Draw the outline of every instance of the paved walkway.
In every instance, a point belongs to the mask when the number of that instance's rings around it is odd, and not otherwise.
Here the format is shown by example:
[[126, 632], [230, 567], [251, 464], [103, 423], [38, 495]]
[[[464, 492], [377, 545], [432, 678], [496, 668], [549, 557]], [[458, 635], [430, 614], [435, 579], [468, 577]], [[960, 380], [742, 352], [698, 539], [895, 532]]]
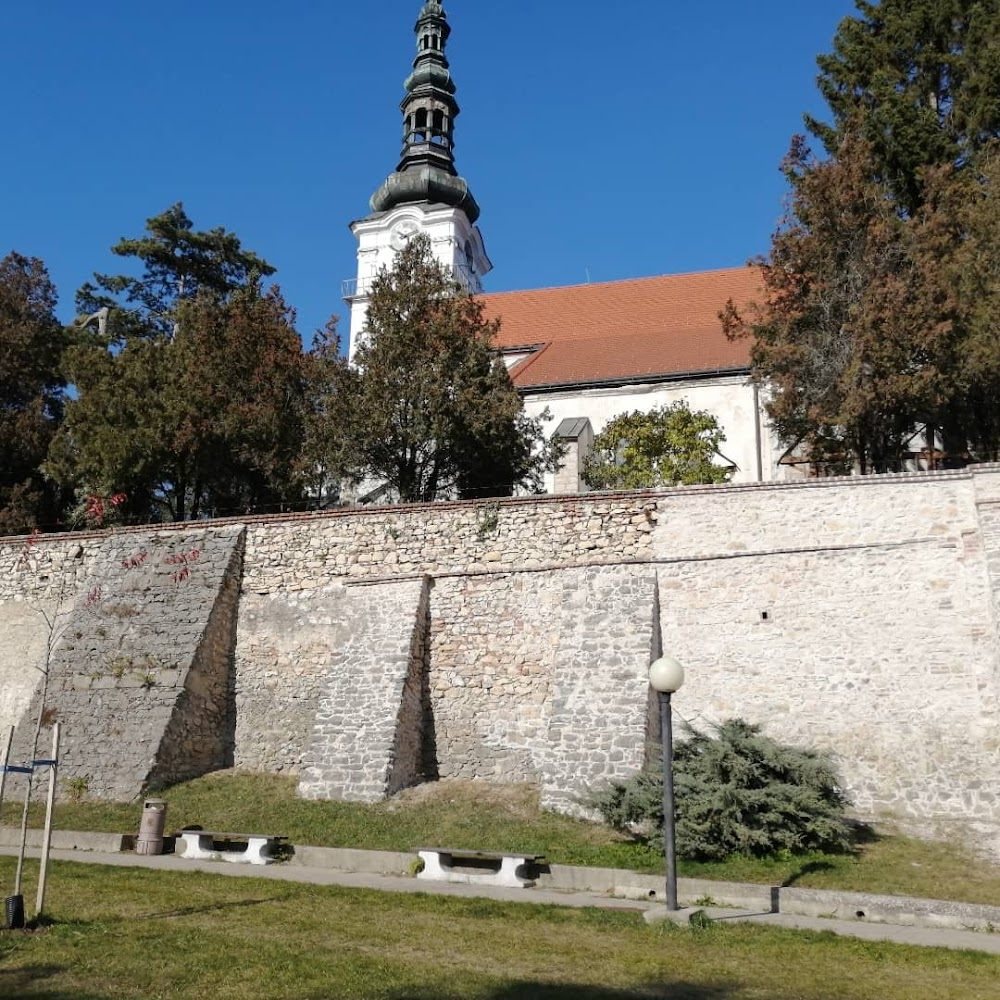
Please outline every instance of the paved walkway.
[[[584, 892], [568, 892], [432, 882], [405, 877], [341, 871], [292, 863], [265, 866], [184, 860], [173, 855], [141, 856], [130, 853], [111, 853], [53, 850], [49, 854], [54, 860], [119, 867], [137, 867], [163, 871], [186, 872], [198, 871], [228, 877], [243, 877], [414, 894], [419, 893], [468, 898], [487, 898], [509, 902], [638, 911], [651, 923], [668, 918], [686, 923], [694, 909], [685, 909], [669, 915], [664, 906]], [[947, 929], [880, 924], [773, 913], [706, 907], [700, 909], [713, 920], [746, 922], [797, 929], [831, 932], [838, 935], [903, 944], [973, 950], [1000, 955], [1000, 935]], [[16, 849], [0, 846], [0, 855], [16, 855]], [[28, 855], [36, 858], [40, 852], [29, 848]]]

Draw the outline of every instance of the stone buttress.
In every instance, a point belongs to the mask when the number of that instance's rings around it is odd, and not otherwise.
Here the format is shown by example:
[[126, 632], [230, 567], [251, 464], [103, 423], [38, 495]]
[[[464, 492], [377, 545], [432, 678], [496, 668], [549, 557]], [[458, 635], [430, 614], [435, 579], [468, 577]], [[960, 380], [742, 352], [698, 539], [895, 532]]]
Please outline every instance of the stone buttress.
[[[34, 759], [49, 757], [51, 723], [63, 723], [59, 775], [61, 788], [74, 781], [90, 797], [129, 801], [147, 790], [226, 766], [232, 755], [232, 714], [229, 692], [243, 544], [243, 528], [214, 528], [200, 530], [111, 534], [91, 559], [90, 572], [82, 588], [49, 601], [45, 640], [51, 651], [38, 657], [32, 697], [16, 728], [11, 763], [20, 764], [31, 761], [34, 732], [41, 711], [42, 727]], [[47, 683], [41, 673], [48, 659]]]

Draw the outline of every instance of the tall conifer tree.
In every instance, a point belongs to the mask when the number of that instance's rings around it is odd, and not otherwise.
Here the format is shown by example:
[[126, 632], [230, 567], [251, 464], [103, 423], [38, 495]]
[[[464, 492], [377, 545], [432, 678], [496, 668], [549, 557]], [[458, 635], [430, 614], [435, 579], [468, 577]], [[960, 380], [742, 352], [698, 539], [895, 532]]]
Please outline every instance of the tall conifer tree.
[[841, 22], [831, 54], [820, 56], [820, 86], [831, 107], [831, 122], [806, 121], [828, 152], [826, 160], [813, 157], [802, 138], [795, 139], [784, 169], [792, 190], [788, 214], [774, 237], [770, 254], [760, 260], [766, 299], [754, 310], [739, 312], [731, 303], [723, 317], [731, 336], [752, 336], [755, 373], [773, 391], [769, 410], [777, 431], [796, 452], [822, 471], [887, 471], [900, 468], [916, 450], [931, 467], [994, 458], [1000, 448], [997, 311], [990, 289], [998, 282], [987, 218], [996, 198], [995, 149], [1000, 131], [1000, 0], [857, 0], [860, 15]]
[[493, 346], [498, 323], [485, 320], [482, 304], [442, 271], [425, 236], [415, 236], [401, 252], [393, 268], [378, 276], [371, 291], [365, 338], [355, 355], [356, 369], [342, 368], [337, 389], [344, 404], [336, 409], [338, 424], [328, 423], [330, 439], [354, 480], [385, 483], [402, 502], [418, 502], [453, 496], [468, 498], [509, 494], [515, 487], [539, 489], [541, 473], [552, 466], [559, 449], [543, 440], [540, 422], [525, 416], [520, 398]]
[[184, 520], [207, 515], [276, 510], [298, 497], [294, 468], [303, 433], [304, 359], [292, 312], [275, 288], [264, 294], [259, 278], [275, 270], [224, 229], [196, 232], [179, 204], [147, 222], [148, 236], [120, 241], [112, 252], [137, 259], [143, 269], [140, 277], [97, 275], [97, 285], [86, 285], [77, 296], [83, 310], [108, 308], [104, 337], [90, 333], [67, 353], [67, 371], [78, 393], [68, 404], [66, 423], [50, 452], [49, 471], [82, 494], [126, 493], [128, 499], [122, 511], [127, 518]]
[[842, 20], [830, 53], [818, 56], [820, 89], [829, 106], [833, 122], [826, 123], [807, 115], [806, 126], [820, 139], [829, 155], [836, 156], [846, 136], [857, 130], [871, 145], [875, 178], [888, 186], [901, 211], [912, 215], [924, 201], [922, 174], [928, 166], [966, 165], [1000, 133], [1000, 4], [997, 0], [855, 0], [860, 16]]
[[0, 535], [29, 531], [40, 523], [53, 524], [58, 512], [58, 496], [53, 484], [39, 470], [63, 411], [64, 383], [61, 374], [61, 357], [65, 344], [65, 333], [55, 316], [56, 292], [42, 261], [11, 252], [0, 261]]

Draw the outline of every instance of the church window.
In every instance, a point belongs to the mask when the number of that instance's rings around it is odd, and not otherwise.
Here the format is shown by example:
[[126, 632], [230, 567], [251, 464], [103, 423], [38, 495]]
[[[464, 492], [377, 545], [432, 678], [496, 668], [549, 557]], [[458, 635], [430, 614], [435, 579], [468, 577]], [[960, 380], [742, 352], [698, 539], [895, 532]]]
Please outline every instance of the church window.
[[432, 133], [433, 141], [438, 144], [444, 144], [444, 125], [445, 119], [444, 112], [440, 110], [433, 111], [432, 128]]

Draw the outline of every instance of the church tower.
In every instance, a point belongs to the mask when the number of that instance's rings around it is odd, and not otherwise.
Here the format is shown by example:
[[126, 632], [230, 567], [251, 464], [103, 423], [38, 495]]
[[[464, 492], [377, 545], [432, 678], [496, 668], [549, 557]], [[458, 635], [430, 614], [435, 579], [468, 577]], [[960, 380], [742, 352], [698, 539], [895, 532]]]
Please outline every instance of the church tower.
[[416, 26], [417, 54], [411, 74], [404, 83], [406, 95], [400, 107], [403, 115], [403, 148], [399, 165], [370, 199], [371, 214], [350, 225], [359, 243], [357, 281], [347, 283], [345, 299], [351, 311], [349, 358], [353, 360], [365, 324], [370, 286], [382, 267], [391, 267], [396, 255], [414, 234], [423, 232], [430, 238], [433, 256], [472, 292], [482, 292], [481, 278], [492, 269], [476, 222], [481, 212], [465, 180], [458, 175], [454, 160], [454, 122], [460, 112], [445, 50], [451, 30], [443, 6], [438, 0], [429, 0], [422, 6]]

